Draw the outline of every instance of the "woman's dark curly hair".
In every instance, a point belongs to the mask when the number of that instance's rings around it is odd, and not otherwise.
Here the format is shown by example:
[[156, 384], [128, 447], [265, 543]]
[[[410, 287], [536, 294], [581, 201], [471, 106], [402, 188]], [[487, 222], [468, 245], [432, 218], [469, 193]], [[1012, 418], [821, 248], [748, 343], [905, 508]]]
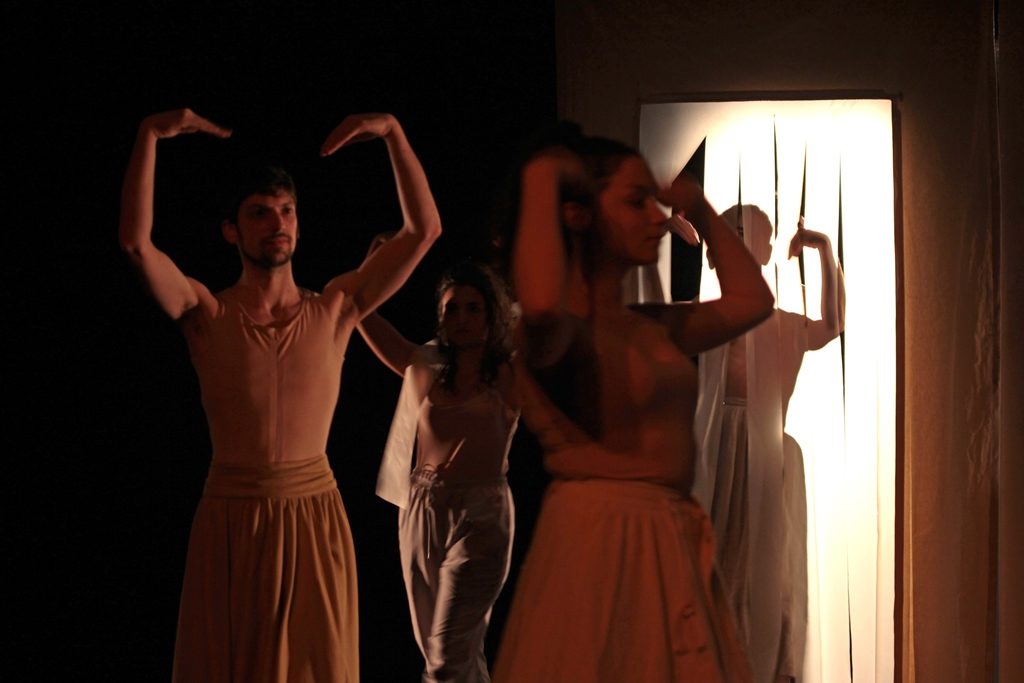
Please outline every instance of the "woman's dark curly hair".
[[437, 337], [443, 365], [439, 374], [441, 385], [446, 391], [454, 391], [457, 371], [457, 350], [449, 344], [440, 322], [443, 315], [440, 306], [443, 295], [454, 286], [470, 286], [480, 293], [484, 301], [488, 327], [488, 332], [481, 363], [481, 380], [491, 386], [497, 381], [501, 367], [509, 362], [512, 353], [511, 336], [513, 317], [511, 302], [507, 285], [488, 266], [472, 261], [463, 261], [445, 271], [440, 278], [435, 292], [438, 311], [438, 322]]

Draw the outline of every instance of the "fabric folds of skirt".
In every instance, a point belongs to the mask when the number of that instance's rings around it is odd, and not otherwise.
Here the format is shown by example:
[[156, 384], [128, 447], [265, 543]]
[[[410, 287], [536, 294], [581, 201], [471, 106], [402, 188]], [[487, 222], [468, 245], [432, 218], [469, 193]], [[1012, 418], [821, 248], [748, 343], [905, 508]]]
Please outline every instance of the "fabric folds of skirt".
[[232, 681], [291, 682], [320, 681], [354, 683], [359, 680], [356, 569], [351, 533], [342, 501], [325, 454], [310, 459], [246, 468], [213, 463], [192, 526], [182, 592], [172, 680], [183, 683]]
[[750, 681], [749, 666], [740, 646], [728, 604], [713, 571], [714, 541], [708, 517], [693, 500], [665, 487], [638, 481], [587, 480], [554, 482], [548, 489], [528, 556], [519, 579], [494, 671], [495, 683], [573, 681], [578, 683], [636, 681], [656, 683]]

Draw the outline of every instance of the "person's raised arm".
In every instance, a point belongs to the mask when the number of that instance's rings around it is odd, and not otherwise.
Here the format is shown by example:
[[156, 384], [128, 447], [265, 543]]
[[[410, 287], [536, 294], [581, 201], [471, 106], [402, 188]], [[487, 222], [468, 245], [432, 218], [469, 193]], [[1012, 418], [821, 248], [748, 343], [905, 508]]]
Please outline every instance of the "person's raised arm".
[[201, 296], [209, 296], [208, 290], [198, 282], [186, 277], [166, 254], [154, 246], [152, 239], [153, 207], [157, 140], [187, 133], [202, 132], [224, 138], [230, 136], [231, 131], [215, 124], [187, 109], [153, 114], [141, 122], [124, 180], [122, 191], [119, 236], [120, 244], [141, 274], [158, 304], [173, 319], [179, 319], [197, 304]]
[[567, 259], [561, 225], [560, 187], [564, 173], [565, 160], [555, 154], [543, 153], [526, 162], [521, 175], [521, 191], [518, 221], [512, 255], [512, 275], [523, 321], [529, 324], [559, 316], [564, 308], [567, 271]]
[[358, 323], [357, 328], [364, 340], [380, 361], [397, 374], [403, 376], [407, 367], [411, 364], [416, 345], [410, 342], [384, 318], [374, 311], [365, 317]]
[[666, 308], [664, 320], [669, 326], [674, 340], [686, 353], [693, 354], [718, 346], [752, 328], [771, 314], [774, 299], [761, 273], [760, 268], [743, 243], [709, 204], [696, 180], [684, 171], [666, 188], [659, 193], [658, 200], [671, 207], [673, 214], [682, 213], [706, 242], [711, 256], [715, 263], [721, 287], [721, 298], [711, 301]]
[[[365, 317], [358, 323], [357, 328], [364, 340], [380, 361], [401, 377], [412, 360], [416, 345], [408, 341], [402, 334], [375, 311]], [[390, 237], [389, 233], [384, 233], [374, 238], [367, 255], [367, 259], [381, 246], [387, 242]]]
[[512, 278], [521, 316], [520, 332], [527, 365], [535, 367], [549, 364], [562, 355], [573, 333], [565, 319], [568, 281], [570, 271], [562, 225], [564, 213], [571, 219], [573, 213], [582, 213], [589, 210], [574, 202], [562, 202], [561, 187], [572, 184], [583, 185], [586, 174], [583, 165], [575, 155], [561, 148], [552, 148], [536, 155], [525, 164], [522, 170], [518, 222], [512, 252]]
[[796, 257], [804, 246], [818, 250], [821, 267], [821, 290], [820, 313], [821, 319], [808, 321], [807, 330], [807, 340], [808, 350], [816, 350], [822, 348], [841, 333], [845, 326], [845, 289], [843, 272], [836, 262], [830, 240], [824, 233], [805, 229], [803, 218], [800, 218], [797, 231], [790, 243], [789, 258]]
[[441, 235], [441, 221], [424, 172], [398, 121], [391, 114], [358, 114], [346, 117], [328, 136], [321, 149], [322, 156], [328, 156], [347, 144], [379, 138], [385, 142], [391, 163], [403, 216], [403, 226], [396, 234], [366, 259], [357, 270], [335, 278], [325, 287], [325, 294], [341, 291], [352, 298], [353, 311], [359, 320], [366, 316], [402, 286], [431, 245]]

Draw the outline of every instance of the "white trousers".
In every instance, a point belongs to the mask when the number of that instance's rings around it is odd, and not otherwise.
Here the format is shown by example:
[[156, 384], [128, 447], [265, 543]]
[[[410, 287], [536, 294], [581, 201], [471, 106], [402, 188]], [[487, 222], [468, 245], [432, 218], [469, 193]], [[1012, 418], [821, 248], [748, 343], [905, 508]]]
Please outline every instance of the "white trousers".
[[412, 473], [409, 503], [399, 514], [400, 552], [414, 634], [425, 660], [424, 682], [446, 681], [473, 683], [490, 682], [484, 651], [484, 638], [492, 607], [508, 575], [514, 527], [514, 509], [510, 490], [504, 479], [488, 482], [451, 485], [438, 478], [433, 470], [417, 470]]

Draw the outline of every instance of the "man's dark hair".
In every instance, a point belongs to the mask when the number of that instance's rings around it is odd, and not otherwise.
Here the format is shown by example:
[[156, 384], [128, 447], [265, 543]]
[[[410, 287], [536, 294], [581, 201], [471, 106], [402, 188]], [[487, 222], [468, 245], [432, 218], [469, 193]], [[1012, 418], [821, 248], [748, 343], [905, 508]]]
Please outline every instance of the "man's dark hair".
[[222, 218], [237, 224], [238, 218], [238, 211], [242, 203], [246, 198], [255, 194], [271, 196], [281, 193], [289, 194], [297, 202], [297, 194], [294, 181], [290, 174], [281, 167], [266, 165], [252, 168], [248, 171], [238, 176], [226, 197], [225, 203], [222, 211]]

